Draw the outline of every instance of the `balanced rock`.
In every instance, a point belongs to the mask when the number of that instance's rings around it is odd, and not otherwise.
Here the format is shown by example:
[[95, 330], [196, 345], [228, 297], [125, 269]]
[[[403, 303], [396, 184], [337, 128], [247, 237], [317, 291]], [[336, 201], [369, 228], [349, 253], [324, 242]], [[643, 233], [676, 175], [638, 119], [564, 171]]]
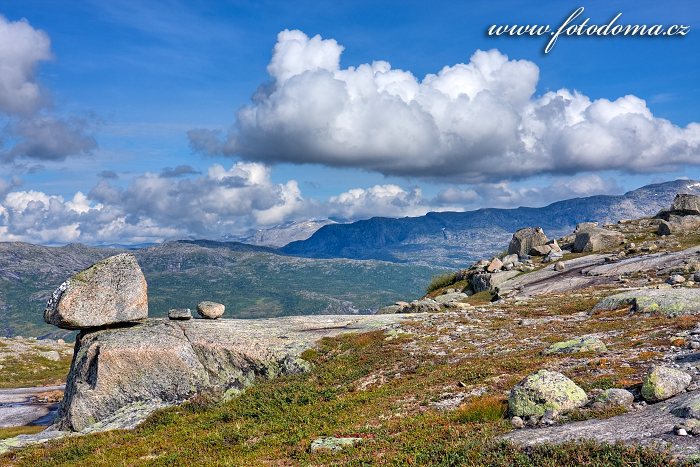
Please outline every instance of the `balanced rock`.
[[589, 352], [598, 353], [602, 353], [607, 351], [605, 344], [598, 338], [590, 336], [584, 336], [569, 340], [555, 343], [549, 346], [543, 353], [547, 355], [552, 354], [562, 354], [585, 353]]
[[226, 307], [222, 304], [210, 301], [201, 301], [197, 306], [197, 311], [199, 315], [206, 319], [217, 319], [223, 315]]
[[621, 244], [624, 240], [624, 236], [622, 233], [601, 228], [596, 227], [594, 228], [588, 228], [577, 233], [574, 242], [574, 252], [597, 252], [612, 249]]
[[541, 370], [528, 376], [512, 388], [508, 401], [510, 415], [522, 417], [542, 417], [546, 412], [563, 413], [581, 407], [587, 403], [587, 394], [571, 380], [561, 373], [545, 370]]
[[290, 317], [265, 319], [189, 320], [148, 319], [134, 326], [109, 328], [82, 332], [76, 338], [75, 354], [66, 383], [65, 392], [52, 429], [68, 431], [101, 431], [112, 428], [132, 428], [156, 409], [183, 402], [203, 392], [226, 398], [239, 393], [258, 379], [269, 379], [284, 374], [298, 374], [310, 369], [309, 363], [300, 358], [301, 353], [320, 339], [348, 332], [363, 332], [392, 328], [401, 320], [401, 316], [336, 316]]
[[44, 312], [44, 320], [48, 323], [64, 329], [83, 329], [100, 327], [120, 323], [139, 321], [148, 317], [147, 282], [133, 254], [125, 253], [107, 258], [76, 274], [59, 286], [53, 293]]
[[520, 256], [528, 255], [533, 247], [544, 245], [549, 241], [541, 227], [527, 227], [518, 230], [513, 235], [508, 248], [508, 254], [517, 254]]
[[665, 400], [684, 391], [689, 385], [692, 379], [690, 375], [680, 370], [671, 367], [655, 365], [647, 374], [644, 380], [641, 391], [642, 397], [649, 402], [655, 402]]
[[187, 320], [192, 319], [192, 314], [190, 308], [181, 308], [179, 309], [170, 309], [168, 312], [168, 318], [172, 320]]

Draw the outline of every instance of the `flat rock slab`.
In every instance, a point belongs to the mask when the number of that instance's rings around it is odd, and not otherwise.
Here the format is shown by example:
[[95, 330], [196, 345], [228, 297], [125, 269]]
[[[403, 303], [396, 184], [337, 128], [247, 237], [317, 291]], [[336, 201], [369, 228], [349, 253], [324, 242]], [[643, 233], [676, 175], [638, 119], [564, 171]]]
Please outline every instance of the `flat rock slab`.
[[696, 314], [700, 313], [700, 289], [682, 288], [678, 289], [638, 289], [625, 292], [608, 297], [602, 300], [593, 308], [592, 312], [607, 310], [615, 310], [629, 305], [634, 312], [659, 314], [670, 316]]
[[9, 427], [29, 425], [38, 421], [46, 417], [54, 410], [56, 404], [42, 403], [35, 403], [31, 402], [32, 398], [38, 394], [50, 391], [63, 390], [65, 386], [47, 386], [45, 387], [19, 388], [13, 389], [0, 389], [0, 427]]
[[165, 319], [150, 319], [138, 325], [84, 332], [78, 336], [75, 355], [68, 378], [64, 396], [53, 429], [69, 431], [85, 431], [97, 426], [106, 429], [133, 427], [158, 408], [180, 403], [203, 391], [212, 391], [227, 397], [243, 390], [259, 378], [268, 379], [283, 374], [299, 373], [308, 370], [308, 364], [298, 356], [321, 338], [353, 331], [362, 332], [390, 328], [407, 317], [399, 315], [334, 316], [307, 316], [252, 320], [230, 319], [177, 321]]
[[502, 291], [518, 290], [517, 296], [524, 297], [530, 297], [548, 293], [557, 293], [595, 286], [617, 283], [619, 275], [643, 271], [668, 272], [685, 265], [688, 260], [700, 260], [700, 247], [694, 247], [680, 251], [669, 253], [661, 253], [625, 258], [618, 261], [606, 263], [605, 258], [611, 256], [603, 254], [593, 254], [569, 260], [560, 260], [565, 267], [565, 271], [555, 271], [550, 266], [533, 272], [522, 274], [505, 282], [498, 288]]
[[666, 401], [650, 405], [640, 410], [602, 420], [595, 419], [544, 428], [523, 429], [512, 431], [501, 438], [522, 446], [529, 446], [547, 443], [561, 443], [570, 441], [593, 440], [606, 443], [621, 443], [665, 447], [666, 442], [673, 455], [684, 457], [700, 454], [700, 437], [674, 435], [673, 426], [686, 420], [672, 414], [671, 411], [680, 407], [693, 397], [698, 395], [698, 391], [677, 396]]

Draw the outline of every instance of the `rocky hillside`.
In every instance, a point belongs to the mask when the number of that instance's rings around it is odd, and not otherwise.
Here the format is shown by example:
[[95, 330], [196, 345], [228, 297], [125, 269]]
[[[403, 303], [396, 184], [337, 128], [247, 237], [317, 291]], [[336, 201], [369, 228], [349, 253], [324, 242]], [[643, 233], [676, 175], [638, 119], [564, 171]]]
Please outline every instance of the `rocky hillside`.
[[377, 259], [391, 261], [421, 263], [456, 268], [481, 257], [489, 256], [501, 251], [515, 230], [526, 225], [541, 226], [552, 235], [562, 235], [570, 231], [580, 222], [593, 221], [604, 223], [653, 215], [670, 204], [677, 192], [700, 193], [700, 182], [686, 180], [678, 180], [670, 182], [646, 186], [619, 196], [595, 196], [561, 201], [542, 208], [484, 209], [459, 213], [455, 212], [430, 213], [425, 216], [399, 219], [377, 218], [346, 224], [325, 226], [307, 240], [294, 242], [282, 249], [287, 253], [320, 258], [334, 258]]
[[[557, 465], [643, 466], [696, 465], [700, 444], [700, 247], [700, 198], [680, 197], [658, 217], [634, 219], [606, 225], [584, 224], [554, 240], [546, 229], [527, 227], [514, 233], [506, 251], [434, 280], [426, 297], [385, 307], [381, 316], [300, 317], [245, 321], [215, 319], [209, 312], [217, 304], [200, 305], [200, 315], [208, 319], [193, 320], [177, 311], [170, 319], [145, 319], [140, 292], [117, 290], [125, 282], [106, 280], [110, 267], [101, 265], [76, 276], [55, 294], [46, 319], [61, 326], [83, 327], [55, 426], [43, 433], [0, 441], [1, 461], [13, 465], [192, 465], [467, 465], [472, 466]], [[133, 303], [134, 315], [125, 316], [110, 301], [121, 293]], [[108, 327], [94, 328], [96, 314]], [[122, 427], [131, 431], [93, 432]], [[134, 266], [130, 279], [142, 277]], [[143, 416], [160, 408], [142, 423]]]
[[[149, 303], [151, 316], [165, 316], [169, 308], [191, 306], [202, 298], [211, 298], [227, 305], [227, 316], [248, 318], [311, 314], [362, 313], [402, 297], [420, 295], [428, 278], [435, 273], [436, 269], [374, 261], [356, 261], [344, 259], [320, 260], [281, 255], [270, 249], [231, 242], [179, 241], [130, 251], [134, 253], [143, 269], [149, 286]], [[0, 243], [0, 335], [11, 335], [66, 337], [67, 333], [55, 330], [43, 323], [41, 313], [50, 294], [63, 279], [103, 258], [124, 251], [117, 249], [89, 247], [77, 244], [56, 248], [19, 243]]]

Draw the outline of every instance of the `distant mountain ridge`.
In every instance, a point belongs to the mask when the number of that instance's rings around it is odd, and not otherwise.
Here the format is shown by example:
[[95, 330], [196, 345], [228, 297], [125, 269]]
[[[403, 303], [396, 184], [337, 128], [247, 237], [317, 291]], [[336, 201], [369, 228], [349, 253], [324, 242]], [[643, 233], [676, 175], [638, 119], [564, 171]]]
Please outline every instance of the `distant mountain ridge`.
[[281, 254], [274, 249], [235, 242], [222, 242], [206, 240], [183, 240], [167, 242], [144, 248], [127, 250], [71, 244], [61, 247], [49, 247], [23, 243], [0, 243], [0, 336], [42, 336], [65, 337], [68, 333], [43, 323], [43, 310], [50, 293], [62, 282], [73, 274], [106, 257], [127, 251], [135, 255], [148, 281], [149, 316], [165, 316], [168, 309], [187, 307], [193, 309], [200, 300], [214, 300], [225, 304], [227, 308], [225, 316], [245, 318], [324, 314], [352, 314], [365, 313], [404, 297], [420, 297], [430, 277], [438, 271], [434, 268], [374, 261], [299, 258]]
[[251, 235], [237, 238], [241, 242], [253, 245], [276, 247], [281, 247], [295, 241], [304, 240], [308, 238], [319, 229], [326, 225], [336, 224], [335, 221], [328, 219], [311, 219], [302, 221], [291, 221], [265, 229], [260, 229]]
[[379, 259], [389, 261], [437, 265], [452, 268], [463, 267], [470, 261], [500, 252], [504, 248], [513, 232], [521, 227], [537, 225], [542, 226], [550, 237], [569, 233], [578, 222], [593, 221], [608, 223], [627, 218], [635, 218], [653, 215], [670, 204], [677, 192], [700, 194], [700, 182], [693, 180], [677, 180], [669, 182], [648, 185], [621, 195], [603, 195], [559, 201], [540, 208], [521, 207], [512, 209], [489, 208], [463, 212], [431, 212], [424, 216], [395, 219], [378, 217], [346, 224], [324, 226], [306, 240], [293, 242], [283, 247], [282, 251], [288, 254], [319, 258]]

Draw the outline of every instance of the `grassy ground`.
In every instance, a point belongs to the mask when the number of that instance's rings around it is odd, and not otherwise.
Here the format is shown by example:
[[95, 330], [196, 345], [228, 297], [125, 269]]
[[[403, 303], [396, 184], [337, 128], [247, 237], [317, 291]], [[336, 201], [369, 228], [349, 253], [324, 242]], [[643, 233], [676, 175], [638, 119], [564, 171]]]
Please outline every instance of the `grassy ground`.
[[42, 426], [22, 426], [18, 427], [0, 427], [0, 439], [11, 438], [23, 434], [32, 434], [37, 433], [44, 430], [46, 428]]
[[57, 361], [53, 361], [38, 355], [19, 355], [15, 357], [6, 357], [0, 361], [0, 388], [11, 388], [56, 385], [65, 383], [66, 378], [70, 366], [71, 358], [66, 356]]
[[[486, 307], [481, 313], [436, 315], [433, 320], [417, 320], [404, 326], [407, 333], [389, 337], [379, 332], [323, 340], [316, 350], [307, 351], [303, 356], [315, 364], [311, 373], [260, 383], [235, 400], [219, 404], [200, 401], [158, 412], [137, 430], [109, 432], [32, 447], [0, 458], [0, 463], [24, 466], [85, 465], [97, 466], [138, 465], [469, 465], [517, 466], [612, 465], [648, 466], [669, 465], [671, 460], [664, 451], [589, 443], [546, 446], [525, 450], [497, 441], [497, 435], [510, 430], [505, 403], [508, 389], [526, 374], [544, 367], [562, 371], [587, 389], [638, 385], [645, 368], [661, 354], [647, 349], [669, 348], [674, 331], [696, 325], [697, 318], [671, 319], [630, 315], [625, 309], [585, 319], [580, 317], [603, 292], [584, 292], [532, 300], [525, 306]], [[553, 341], [585, 333], [601, 334], [611, 350], [607, 355], [544, 356], [541, 351]], [[352, 436], [364, 439], [358, 446], [335, 453], [309, 451], [312, 440], [324, 436]], [[464, 399], [449, 410], [439, 410], [438, 405], [458, 394]], [[609, 416], [615, 413], [575, 413], [572, 417]], [[520, 325], [522, 319], [543, 320], [542, 324]]]

